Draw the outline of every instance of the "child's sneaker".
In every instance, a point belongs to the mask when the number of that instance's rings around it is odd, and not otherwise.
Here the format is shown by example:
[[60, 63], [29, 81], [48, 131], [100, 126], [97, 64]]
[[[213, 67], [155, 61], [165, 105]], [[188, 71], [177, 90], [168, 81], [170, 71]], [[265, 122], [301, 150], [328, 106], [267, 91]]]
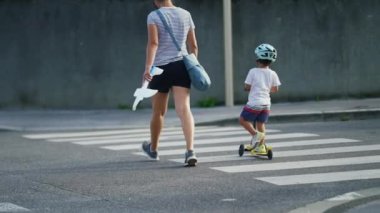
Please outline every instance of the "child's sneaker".
[[197, 158], [193, 150], [188, 150], [187, 152], [186, 150], [185, 157], [185, 164], [187, 164], [187, 166], [196, 166], [197, 160]]
[[247, 144], [245, 145], [244, 146], [244, 150], [246, 151], [250, 151], [255, 148], [254, 147], [252, 144]]
[[260, 144], [262, 145], [258, 145], [255, 149], [252, 150], [253, 154], [266, 154], [266, 148], [264, 144]]
[[142, 145], [142, 149], [143, 151], [150, 159], [158, 161], [159, 160], [158, 153], [155, 151], [151, 151], [151, 144], [146, 141], [144, 141]]

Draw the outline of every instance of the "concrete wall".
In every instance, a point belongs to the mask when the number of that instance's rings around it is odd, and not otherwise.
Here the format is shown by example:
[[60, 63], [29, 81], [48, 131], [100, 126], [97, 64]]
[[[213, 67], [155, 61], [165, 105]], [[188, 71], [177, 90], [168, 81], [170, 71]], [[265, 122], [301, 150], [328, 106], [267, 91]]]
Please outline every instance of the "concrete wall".
[[[92, 108], [115, 108], [121, 104], [132, 105], [134, 89], [140, 85], [145, 59], [146, 33], [146, 16], [153, 9], [151, 0], [0, 0], [0, 107]], [[241, 88], [248, 69], [254, 65], [253, 49], [260, 43], [267, 42], [272, 44], [279, 50], [279, 58], [273, 67], [278, 73], [283, 84], [280, 93], [274, 96], [274, 101], [298, 100], [331, 97], [341, 97], [367, 95], [380, 96], [380, 76], [377, 68], [380, 64], [375, 56], [379, 56], [378, 40], [380, 36], [378, 12], [380, 8], [380, 0], [366, 0], [232, 0], [233, 11], [234, 47], [234, 78], [236, 103], [244, 103], [247, 95]], [[200, 50], [200, 60], [209, 72], [213, 82], [212, 88], [205, 93], [194, 90], [192, 94], [192, 105], [211, 96], [222, 102], [224, 97], [222, 0], [178, 0], [177, 5], [188, 9], [192, 14], [195, 22]], [[149, 99], [142, 104], [149, 107]]]
[[[234, 6], [235, 64], [235, 85], [245, 80], [245, 70], [254, 65], [253, 51], [257, 44], [265, 42], [272, 44], [276, 47], [279, 53], [278, 59], [272, 68], [278, 72], [283, 85], [279, 93], [273, 96], [275, 100], [293, 100], [320, 99], [336, 97], [349, 97], [380, 96], [380, 73], [378, 68], [380, 64], [377, 58], [380, 54], [378, 38], [380, 38], [380, 17], [378, 12], [380, 8], [380, 1], [374, 0], [259, 0], [252, 1], [245, 0], [234, 0]], [[242, 100], [246, 95], [236, 87], [235, 94], [237, 100]]]

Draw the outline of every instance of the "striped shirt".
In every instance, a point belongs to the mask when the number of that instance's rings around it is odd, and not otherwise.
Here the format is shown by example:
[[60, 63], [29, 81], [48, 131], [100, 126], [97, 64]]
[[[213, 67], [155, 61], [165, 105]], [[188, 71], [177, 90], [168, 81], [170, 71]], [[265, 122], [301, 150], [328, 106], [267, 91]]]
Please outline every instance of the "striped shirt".
[[159, 43], [154, 62], [153, 66], [161, 66], [172, 62], [177, 61], [182, 59], [182, 55], [187, 55], [186, 41], [188, 33], [190, 29], [196, 29], [190, 13], [182, 8], [176, 7], [161, 7], [159, 10], [162, 12], [165, 19], [169, 26], [172, 30], [175, 37], [183, 52], [178, 51], [165, 27], [157, 13], [153, 11], [148, 15], [147, 20], [148, 25], [152, 24], [157, 26], [158, 30], [158, 35]]

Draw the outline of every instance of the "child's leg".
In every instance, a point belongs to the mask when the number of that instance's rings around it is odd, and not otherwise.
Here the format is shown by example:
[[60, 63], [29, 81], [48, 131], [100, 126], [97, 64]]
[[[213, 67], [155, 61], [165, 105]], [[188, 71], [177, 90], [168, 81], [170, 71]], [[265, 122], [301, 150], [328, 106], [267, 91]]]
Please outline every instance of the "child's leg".
[[[263, 122], [256, 122], [256, 125], [257, 131], [261, 132], [265, 134], [265, 123]], [[260, 145], [265, 144], [265, 138], [262, 138], [259, 142]]]
[[[265, 136], [266, 127], [265, 124], [267, 123], [269, 118], [270, 108], [267, 106], [262, 106], [262, 108], [256, 119], [256, 129], [260, 132], [264, 133]], [[264, 140], [266, 139], [262, 138], [260, 141], [260, 145], [265, 143]]]
[[246, 129], [252, 136], [256, 135], [257, 130], [254, 127], [252, 122], [250, 121], [245, 120], [242, 116], [240, 116], [239, 121], [240, 125], [244, 127], [244, 129]]
[[245, 129], [249, 132], [252, 137], [249, 143], [245, 146], [245, 150], [251, 151], [253, 149], [257, 146], [257, 130], [256, 130], [253, 122], [246, 120], [245, 119], [242, 115], [239, 119], [239, 121], [240, 125], [244, 127], [244, 129]]
[[264, 134], [259, 131], [258, 132], [257, 126], [254, 125], [255, 121], [257, 125], [257, 121], [262, 122], [259, 120], [258, 119], [261, 113], [261, 111], [255, 110], [250, 108], [246, 106], [247, 107], [244, 107], [241, 113], [239, 120], [240, 125], [242, 126], [251, 134], [252, 138], [250, 142], [253, 148], [256, 147], [257, 143], [255, 142], [261, 141], [264, 136]]
[[[256, 125], [256, 129], [255, 126], [251, 121], [249, 121], [245, 120], [244, 117], [241, 116], [239, 120], [240, 124], [250, 133], [252, 137], [250, 143], [251, 147], [254, 148], [258, 145], [260, 141], [261, 143], [260, 142], [261, 145], [265, 134], [258, 129]], [[250, 149], [249, 147], [248, 149]]]

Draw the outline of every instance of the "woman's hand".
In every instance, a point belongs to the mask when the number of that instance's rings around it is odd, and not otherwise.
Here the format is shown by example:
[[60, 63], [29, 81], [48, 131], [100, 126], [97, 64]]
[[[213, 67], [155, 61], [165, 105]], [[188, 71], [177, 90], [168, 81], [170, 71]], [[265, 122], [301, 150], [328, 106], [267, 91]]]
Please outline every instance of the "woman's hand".
[[150, 70], [145, 70], [143, 74], [143, 81], [145, 81], [145, 80], [150, 82], [152, 80], [152, 76], [150, 74]]

